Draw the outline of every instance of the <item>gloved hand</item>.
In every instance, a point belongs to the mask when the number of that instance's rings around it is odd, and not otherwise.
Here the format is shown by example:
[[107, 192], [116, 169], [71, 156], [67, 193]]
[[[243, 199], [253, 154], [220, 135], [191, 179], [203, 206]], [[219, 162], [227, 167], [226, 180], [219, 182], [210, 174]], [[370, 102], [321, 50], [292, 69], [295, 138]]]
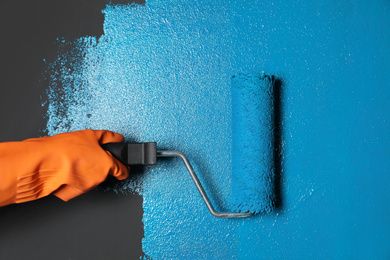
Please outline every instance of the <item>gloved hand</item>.
[[129, 169], [109, 153], [101, 148], [101, 145], [110, 142], [123, 142], [123, 136], [117, 133], [103, 130], [84, 130], [60, 134], [54, 136], [29, 139], [19, 142], [10, 142], [0, 143], [0, 206], [16, 203], [20, 203], [37, 199], [48, 195], [53, 194], [63, 200], [67, 201], [92, 189], [105, 180], [108, 175], [114, 176], [120, 180], [127, 178]]

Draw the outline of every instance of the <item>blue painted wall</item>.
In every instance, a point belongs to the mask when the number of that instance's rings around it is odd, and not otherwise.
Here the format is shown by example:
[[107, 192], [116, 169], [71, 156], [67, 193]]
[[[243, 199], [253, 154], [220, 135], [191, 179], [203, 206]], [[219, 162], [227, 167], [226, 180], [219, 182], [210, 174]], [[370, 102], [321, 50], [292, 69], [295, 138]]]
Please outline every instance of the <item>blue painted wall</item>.
[[[177, 259], [362, 258], [390, 258], [390, 194], [388, 190], [390, 179], [390, 85], [387, 78], [390, 72], [390, 1], [328, 1], [324, 3], [309, 1], [168, 1], [150, 0], [143, 6], [109, 6], [105, 9], [104, 35], [99, 38], [82, 38], [74, 44], [77, 52], [62, 55], [51, 65], [54, 70], [48, 98], [48, 120], [47, 129], [49, 134], [85, 128], [107, 128], [124, 134], [127, 140], [158, 141], [161, 148], [181, 150], [189, 156], [207, 189], [221, 209], [231, 209], [230, 173], [231, 169], [231, 112], [230, 77], [238, 72], [251, 73], [266, 72], [281, 80], [282, 162], [282, 207], [270, 214], [243, 220], [217, 220], [208, 213], [180, 161], [166, 161], [147, 169], [145, 175], [129, 181], [123, 189], [140, 191], [144, 198], [144, 228], [143, 251], [153, 259]], [[68, 89], [58, 89], [59, 82], [68, 84]]]

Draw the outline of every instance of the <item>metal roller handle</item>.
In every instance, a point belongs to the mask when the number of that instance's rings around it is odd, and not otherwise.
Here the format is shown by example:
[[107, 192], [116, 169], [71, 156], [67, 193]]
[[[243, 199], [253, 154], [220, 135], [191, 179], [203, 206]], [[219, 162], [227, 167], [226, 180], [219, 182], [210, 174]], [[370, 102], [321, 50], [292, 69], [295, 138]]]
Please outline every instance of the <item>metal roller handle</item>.
[[211, 214], [216, 217], [221, 218], [240, 218], [247, 217], [252, 215], [252, 213], [239, 213], [219, 212], [215, 210], [210, 201], [205, 191], [186, 156], [182, 153], [177, 151], [157, 151], [157, 144], [154, 142], [147, 143], [109, 143], [102, 145], [103, 149], [109, 152], [123, 163], [127, 165], [153, 165], [157, 164], [157, 157], [177, 157], [181, 158], [184, 163], [202, 198]]
[[157, 151], [157, 157], [180, 157], [184, 163], [188, 171], [198, 190], [202, 198], [211, 214], [216, 217], [221, 218], [242, 218], [247, 217], [253, 215], [250, 213], [238, 213], [220, 212], [216, 211], [212, 205], [206, 193], [190, 163], [186, 156], [182, 153], [177, 151]]

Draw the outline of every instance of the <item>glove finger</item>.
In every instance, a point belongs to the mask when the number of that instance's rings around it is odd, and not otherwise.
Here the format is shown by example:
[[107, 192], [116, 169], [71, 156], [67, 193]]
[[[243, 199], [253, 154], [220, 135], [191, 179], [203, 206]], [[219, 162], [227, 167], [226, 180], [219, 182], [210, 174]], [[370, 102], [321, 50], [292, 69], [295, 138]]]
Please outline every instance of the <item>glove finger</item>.
[[122, 142], [124, 141], [124, 137], [121, 134], [114, 132], [106, 130], [93, 130], [95, 135], [97, 138], [100, 145], [113, 142]]
[[112, 157], [114, 165], [113, 170], [109, 174], [115, 177], [119, 180], [123, 180], [126, 179], [129, 175], [130, 168], [131, 167], [127, 166], [114, 157]]

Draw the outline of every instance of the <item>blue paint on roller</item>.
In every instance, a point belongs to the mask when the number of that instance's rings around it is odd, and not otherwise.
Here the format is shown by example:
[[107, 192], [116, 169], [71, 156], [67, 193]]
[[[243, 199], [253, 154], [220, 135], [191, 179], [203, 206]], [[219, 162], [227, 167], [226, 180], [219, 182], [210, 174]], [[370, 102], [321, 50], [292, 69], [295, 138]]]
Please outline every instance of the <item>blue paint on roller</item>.
[[239, 74], [232, 77], [232, 85], [231, 89], [232, 99], [232, 134], [233, 138], [232, 149], [232, 183], [233, 205], [237, 212], [268, 213], [273, 210], [275, 203], [274, 180], [275, 163], [274, 158], [274, 151], [275, 147], [274, 140], [274, 81], [273, 77], [263, 75]]

